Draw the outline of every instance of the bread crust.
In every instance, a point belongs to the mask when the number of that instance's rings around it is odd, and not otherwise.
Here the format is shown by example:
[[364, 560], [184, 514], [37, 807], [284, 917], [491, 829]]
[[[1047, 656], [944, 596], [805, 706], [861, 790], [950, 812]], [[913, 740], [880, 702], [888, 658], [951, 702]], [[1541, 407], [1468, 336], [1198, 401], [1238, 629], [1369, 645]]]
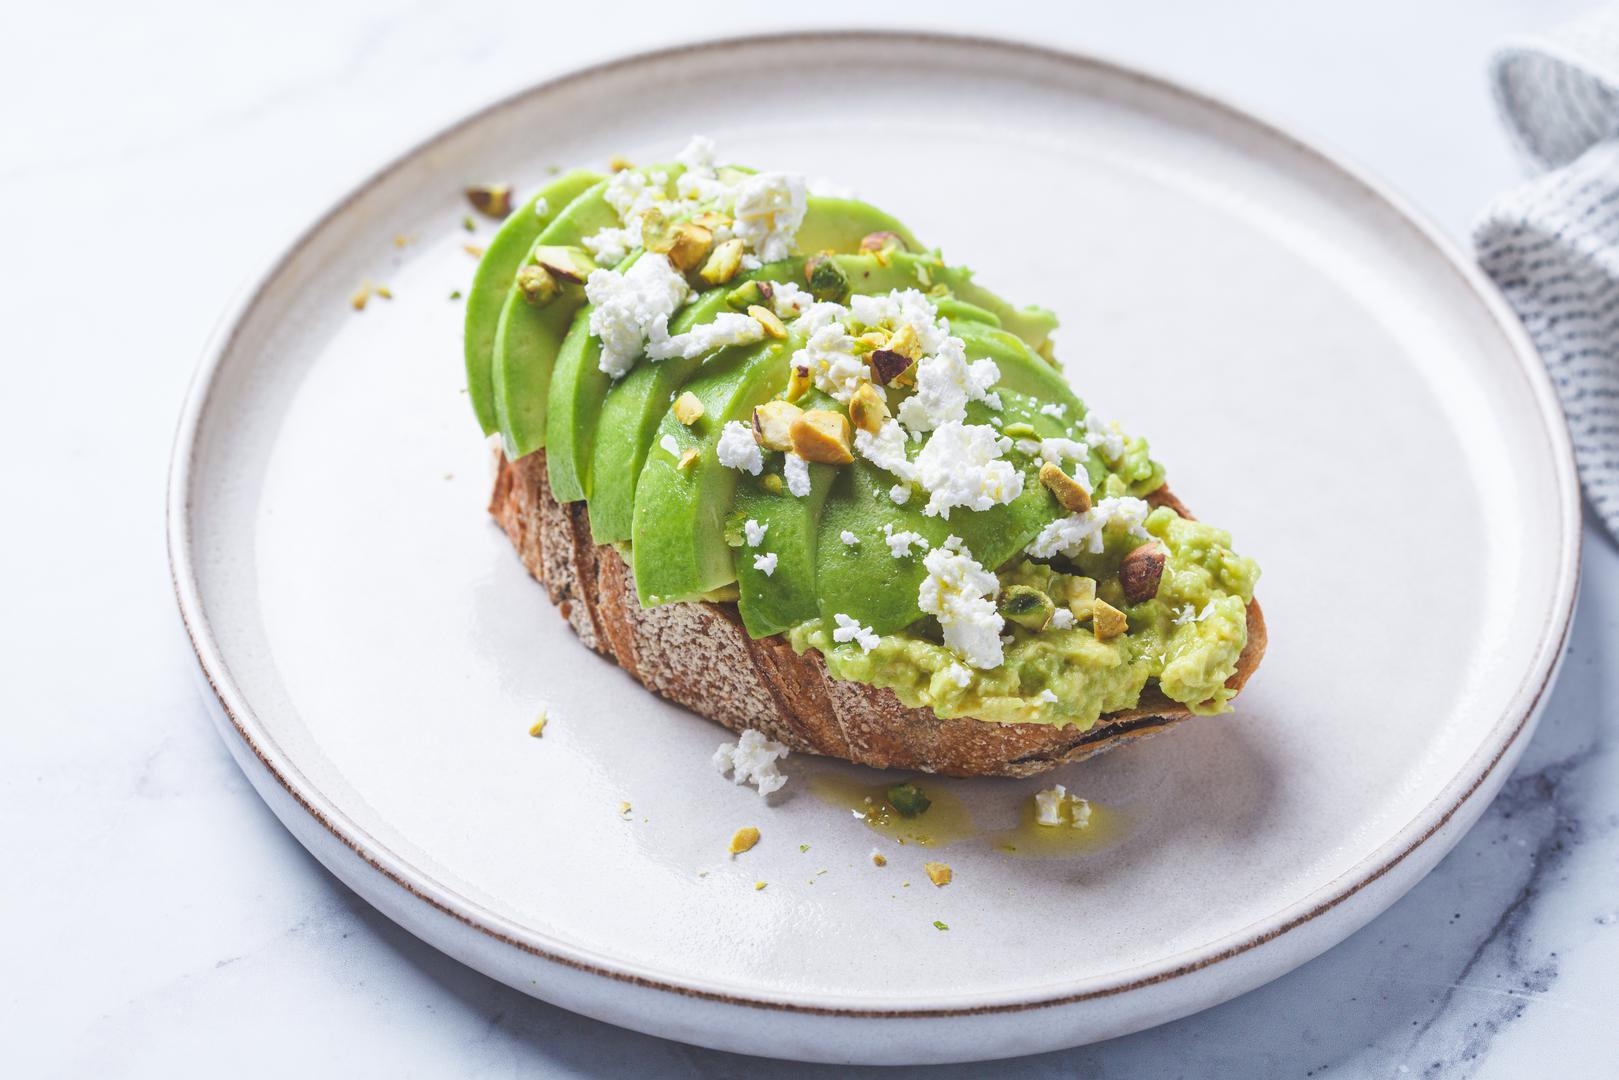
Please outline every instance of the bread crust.
[[[754, 640], [747, 635], [734, 604], [674, 603], [644, 609], [637, 600], [631, 568], [613, 547], [593, 544], [584, 502], [558, 503], [551, 493], [542, 450], [512, 462], [497, 450], [497, 475], [489, 508], [526, 565], [583, 643], [611, 658], [650, 690], [736, 731], [753, 728], [797, 751], [820, 754], [872, 766], [960, 776], [1031, 776], [1156, 733], [1192, 715], [1185, 707], [1149, 689], [1136, 708], [1106, 715], [1087, 731], [1042, 724], [1000, 724], [968, 718], [940, 718], [931, 709], [906, 707], [890, 690], [830, 677], [819, 652], [796, 653], [780, 635]], [[1257, 600], [1247, 608], [1248, 639], [1228, 687], [1240, 689], [1260, 663], [1266, 644], [1265, 624]], [[1191, 516], [1165, 487], [1146, 500]]]

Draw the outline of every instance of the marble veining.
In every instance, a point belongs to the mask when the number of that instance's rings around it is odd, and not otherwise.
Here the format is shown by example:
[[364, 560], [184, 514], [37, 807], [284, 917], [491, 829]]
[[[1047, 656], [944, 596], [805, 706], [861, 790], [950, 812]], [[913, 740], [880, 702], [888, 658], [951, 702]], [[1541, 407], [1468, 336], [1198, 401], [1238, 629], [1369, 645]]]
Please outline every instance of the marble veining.
[[[168, 590], [159, 506], [172, 422], [196, 352], [235, 284], [332, 196], [416, 135], [502, 93], [580, 62], [705, 33], [801, 25], [800, 12], [732, 7], [711, 27], [679, 11], [644, 4], [606, 35], [589, 31], [592, 10], [547, 7], [538, 37], [447, 3], [335, 5], [302, 2], [253, 10], [183, 1], [152, 12], [105, 4], [7, 9], [0, 17], [0, 93], [13, 104], [0, 150], [0, 208], [11, 253], [0, 303], [9, 391], [0, 395], [0, 478], [17, 514], [0, 533], [9, 586], [0, 621], [8, 664], [0, 681], [0, 835], [12, 863], [0, 886], [6, 1005], [0, 1012], [0, 1056], [9, 1075], [178, 1075], [229, 1067], [240, 1075], [449, 1075], [846, 1076], [852, 1071], [736, 1057], [622, 1031], [530, 1000], [425, 947], [352, 896], [303, 851], [254, 795], [205, 720]], [[1613, 746], [1619, 664], [1619, 549], [1588, 526], [1581, 603], [1563, 676], [1523, 762], [1484, 817], [1428, 880], [1344, 944], [1260, 990], [1193, 1017], [1108, 1043], [996, 1065], [927, 1069], [929, 1077], [1519, 1076], [1602, 1077], [1619, 1072], [1619, 761]], [[1167, 70], [1287, 121], [1372, 165], [1459, 238], [1483, 201], [1518, 175], [1485, 96], [1483, 60], [1503, 36], [1564, 18], [1581, 3], [1303, 5], [1247, 0], [1226, 6], [1172, 4], [1176, 33], [1165, 33], [1161, 6], [1121, 5], [1050, 25], [954, 2], [929, 7], [930, 24], [1056, 41]], [[822, 0], [813, 14], [828, 25], [884, 22], [868, 5]]]

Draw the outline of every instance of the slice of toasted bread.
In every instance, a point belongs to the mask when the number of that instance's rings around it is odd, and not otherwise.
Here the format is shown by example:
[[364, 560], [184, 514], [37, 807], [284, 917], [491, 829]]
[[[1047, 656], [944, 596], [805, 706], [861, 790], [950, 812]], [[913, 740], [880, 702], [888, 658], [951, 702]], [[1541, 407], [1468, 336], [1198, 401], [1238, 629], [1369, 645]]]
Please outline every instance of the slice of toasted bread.
[[[542, 451], [509, 463], [498, 450], [497, 476], [489, 510], [584, 644], [610, 657], [650, 690], [737, 731], [753, 728], [797, 751], [816, 753], [868, 765], [962, 776], [1030, 776], [1154, 733], [1192, 715], [1185, 707], [1150, 689], [1136, 708], [1106, 715], [1086, 731], [1041, 724], [1000, 724], [968, 718], [942, 719], [928, 709], [906, 708], [890, 690], [831, 678], [818, 652], [796, 653], [782, 637], [749, 638], [733, 604], [675, 603], [647, 609], [638, 604], [631, 568], [613, 547], [592, 543], [585, 503], [558, 503], [551, 494]], [[1248, 641], [1228, 686], [1239, 689], [1258, 666], [1266, 645], [1265, 625], [1257, 601], [1247, 606]], [[1166, 487], [1147, 499], [1190, 516]]]

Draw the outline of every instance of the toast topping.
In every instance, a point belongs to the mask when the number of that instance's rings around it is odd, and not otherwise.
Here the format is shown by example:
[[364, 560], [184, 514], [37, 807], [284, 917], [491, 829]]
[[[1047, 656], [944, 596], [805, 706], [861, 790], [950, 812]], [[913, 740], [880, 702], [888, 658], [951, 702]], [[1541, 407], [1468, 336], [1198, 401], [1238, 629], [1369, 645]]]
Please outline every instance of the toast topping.
[[737, 742], [722, 744], [711, 758], [721, 775], [730, 774], [736, 784], [753, 784], [761, 796], [766, 796], [781, 788], [787, 780], [776, 763], [789, 755], [787, 746], [767, 739], [754, 729], [744, 730]]
[[1122, 561], [1119, 569], [1120, 581], [1125, 599], [1132, 604], [1140, 604], [1157, 596], [1166, 558], [1165, 552], [1156, 541], [1150, 541], [1131, 550]]

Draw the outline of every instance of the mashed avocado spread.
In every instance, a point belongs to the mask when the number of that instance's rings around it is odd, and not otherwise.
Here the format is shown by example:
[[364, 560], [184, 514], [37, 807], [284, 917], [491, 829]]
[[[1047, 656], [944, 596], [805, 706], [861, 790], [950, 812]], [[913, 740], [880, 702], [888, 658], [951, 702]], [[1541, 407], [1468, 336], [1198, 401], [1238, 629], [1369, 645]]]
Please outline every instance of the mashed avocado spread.
[[1259, 571], [1219, 529], [1183, 518], [1156, 498], [1165, 476], [1143, 441], [1089, 411], [1058, 370], [1051, 337], [1057, 319], [1044, 308], [1014, 306], [923, 245], [894, 217], [857, 199], [811, 194], [802, 176], [717, 162], [712, 142], [699, 137], [668, 163], [561, 175], [510, 214], [485, 252], [468, 296], [465, 347], [468, 392], [479, 421], [513, 459], [542, 450], [553, 496], [561, 503], [585, 502], [593, 541], [626, 555], [641, 604], [732, 602], [750, 636], [784, 635], [797, 651], [818, 650], [834, 677], [892, 689], [905, 704], [947, 716], [1086, 727], [1155, 691], [1200, 713], [1224, 712], [1247, 635], [1246, 611]]

